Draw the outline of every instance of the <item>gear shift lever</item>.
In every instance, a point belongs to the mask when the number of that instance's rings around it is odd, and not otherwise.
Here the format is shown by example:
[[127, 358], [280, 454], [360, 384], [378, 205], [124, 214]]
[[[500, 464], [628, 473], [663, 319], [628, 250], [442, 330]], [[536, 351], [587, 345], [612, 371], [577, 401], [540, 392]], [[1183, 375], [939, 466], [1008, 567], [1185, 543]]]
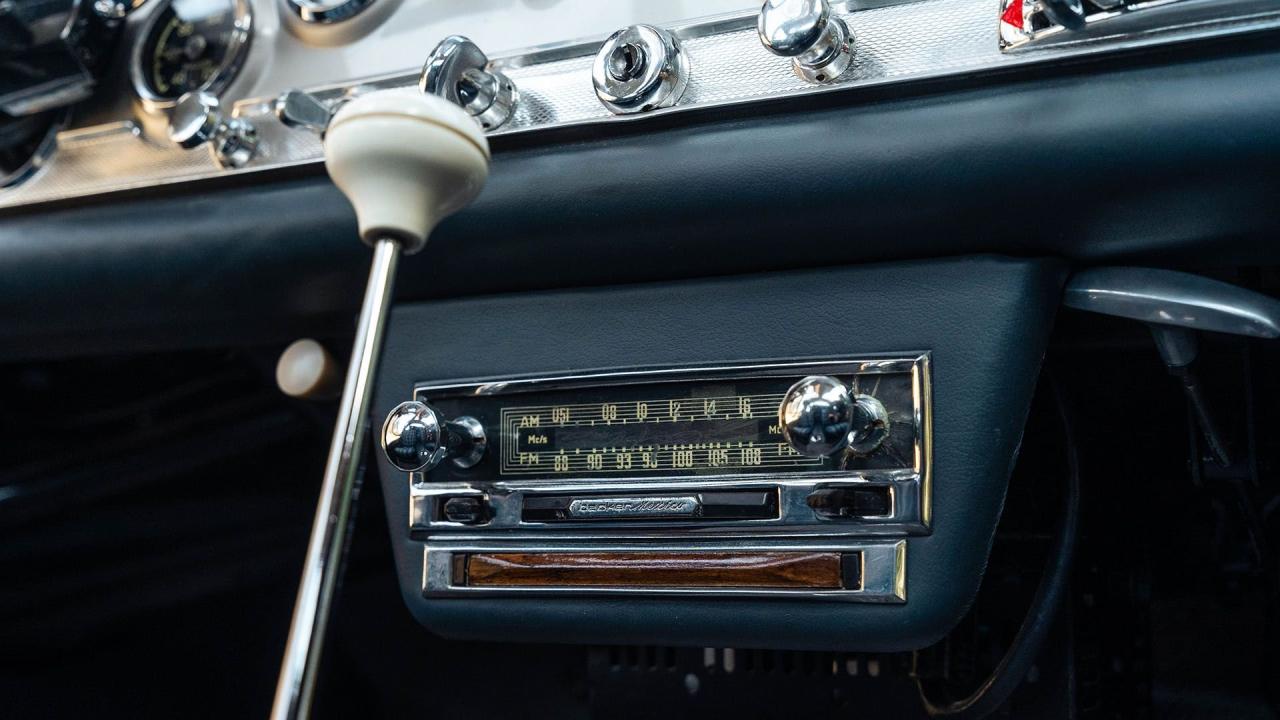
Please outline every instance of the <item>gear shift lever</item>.
[[373, 246], [373, 260], [325, 471], [272, 712], [273, 720], [308, 718], [330, 608], [342, 562], [367, 427], [369, 403], [399, 256], [420, 251], [436, 223], [469, 203], [480, 192], [487, 175], [489, 148], [481, 129], [465, 111], [440, 97], [400, 91], [383, 91], [360, 97], [344, 105], [329, 124], [324, 144], [327, 171], [355, 208], [362, 240]]

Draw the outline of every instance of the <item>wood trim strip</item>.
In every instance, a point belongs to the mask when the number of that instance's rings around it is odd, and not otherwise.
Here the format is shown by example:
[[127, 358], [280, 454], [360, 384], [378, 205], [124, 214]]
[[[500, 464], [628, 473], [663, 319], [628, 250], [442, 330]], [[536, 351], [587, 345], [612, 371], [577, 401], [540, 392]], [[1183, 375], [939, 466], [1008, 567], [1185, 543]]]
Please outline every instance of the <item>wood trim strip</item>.
[[792, 552], [579, 552], [535, 553], [511, 552], [466, 554], [461, 567], [454, 566], [454, 585], [473, 587], [598, 587], [791, 589], [824, 590], [843, 589], [841, 552], [798, 551]]

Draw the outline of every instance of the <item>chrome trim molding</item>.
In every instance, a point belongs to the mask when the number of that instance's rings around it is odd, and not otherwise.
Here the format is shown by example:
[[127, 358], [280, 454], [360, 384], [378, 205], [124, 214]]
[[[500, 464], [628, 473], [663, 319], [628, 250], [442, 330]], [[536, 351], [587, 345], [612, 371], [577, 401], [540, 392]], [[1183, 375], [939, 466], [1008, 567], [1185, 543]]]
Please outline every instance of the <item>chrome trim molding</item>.
[[[492, 532], [510, 533], [506, 537], [541, 540], [553, 533], [558, 538], [598, 538], [605, 528], [614, 537], [725, 536], [747, 532], [758, 537], [851, 535], [875, 537], [928, 534], [931, 515], [932, 431], [929, 353], [904, 357], [779, 362], [598, 373], [540, 378], [524, 378], [460, 384], [420, 385], [414, 388], [413, 400], [426, 403], [443, 396], [494, 395], [525, 391], [625, 385], [676, 380], [709, 380], [769, 376], [802, 377], [813, 374], [866, 375], [910, 372], [914, 415], [913, 467], [878, 470], [784, 471], [775, 473], [680, 476], [639, 476], [611, 478], [511, 479], [482, 483], [427, 481], [422, 473], [409, 473], [409, 528], [411, 537], [423, 539], [444, 534], [478, 538]], [[598, 520], [543, 522], [524, 520], [522, 513], [526, 497], [544, 495], [680, 496], [699, 491], [777, 488], [779, 516], [765, 519], [713, 520], [673, 517], [630, 522], [624, 516], [605, 524]], [[851, 519], [822, 517], [806, 500], [817, 489], [869, 486], [888, 487], [891, 507], [887, 515]], [[486, 497], [493, 515], [482, 526], [442, 520], [442, 506], [446, 499], [461, 496]]]
[[[568, 543], [545, 540], [537, 544], [517, 544], [502, 540], [483, 542], [432, 541], [424, 546], [422, 592], [426, 598], [463, 598], [481, 596], [539, 595], [548, 596], [594, 596], [747, 597], [794, 598], [818, 600], [900, 604], [906, 602], [906, 540], [870, 542], [843, 540], [792, 542], [770, 542], [744, 538], [738, 539], [658, 543]], [[861, 587], [857, 589], [819, 590], [713, 588], [589, 587], [558, 588], [554, 587], [467, 587], [453, 584], [454, 555], [477, 552], [630, 552], [738, 552], [783, 551], [856, 552], [861, 554]]]
[[[622, 122], [644, 122], [647, 118], [768, 101], [1004, 70], [1137, 48], [1280, 29], [1280, 4], [1272, 0], [1156, 0], [1136, 3], [1106, 22], [1089, 21], [1080, 31], [1044, 33], [1030, 42], [1007, 38], [1001, 50], [1001, 28], [1009, 29], [994, 13], [1009, 6], [992, 0], [920, 0], [909, 3], [833, 5], [832, 16], [845, 22], [858, 39], [850, 67], [835, 82], [813, 85], [795, 74], [790, 58], [772, 55], [761, 46], [754, 11], [665, 26], [677, 38], [693, 69], [686, 89], [674, 106], [616, 116], [600, 103], [594, 94], [590, 67], [604, 37], [531, 48], [492, 59], [491, 68], [505, 74], [520, 89], [521, 99], [508, 122], [488, 132], [495, 136]], [[260, 134], [261, 151], [242, 168], [222, 168], [212, 159], [126, 133], [111, 134], [90, 149], [61, 147], [42, 173], [19, 186], [0, 190], [1, 208], [306, 165], [322, 164], [321, 142], [312, 132], [285, 127], [274, 114], [274, 97], [237, 101], [232, 115], [252, 121]], [[417, 68], [402, 73], [306, 89], [331, 106], [374, 89], [414, 88], [420, 78]]]

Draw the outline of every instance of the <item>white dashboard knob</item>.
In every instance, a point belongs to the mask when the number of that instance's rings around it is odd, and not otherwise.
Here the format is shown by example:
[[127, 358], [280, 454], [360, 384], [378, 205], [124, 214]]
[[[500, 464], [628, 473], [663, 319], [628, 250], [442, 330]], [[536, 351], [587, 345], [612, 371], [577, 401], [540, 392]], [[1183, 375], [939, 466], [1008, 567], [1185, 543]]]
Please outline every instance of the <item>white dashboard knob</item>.
[[346, 103], [331, 119], [324, 141], [326, 164], [330, 176], [355, 207], [361, 237], [370, 244], [387, 235], [400, 241], [406, 254], [421, 250], [431, 230], [443, 218], [467, 205], [480, 191], [487, 177], [489, 148], [481, 129], [464, 110], [440, 97], [407, 90], [390, 90], [371, 93]]
[[276, 371], [277, 386], [282, 392], [291, 397], [311, 399], [324, 399], [335, 397], [340, 389], [341, 369], [329, 351], [317, 341], [310, 339], [300, 339], [289, 345], [282, 353], [277, 362]]

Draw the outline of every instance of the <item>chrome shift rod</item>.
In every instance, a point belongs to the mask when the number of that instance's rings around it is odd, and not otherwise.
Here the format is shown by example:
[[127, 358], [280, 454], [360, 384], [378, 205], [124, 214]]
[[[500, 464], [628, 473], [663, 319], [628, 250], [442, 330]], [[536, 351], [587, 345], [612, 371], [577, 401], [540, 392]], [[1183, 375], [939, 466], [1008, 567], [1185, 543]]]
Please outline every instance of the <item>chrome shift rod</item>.
[[489, 148], [480, 127], [464, 110], [437, 96], [387, 90], [358, 98], [344, 105], [330, 123], [325, 138], [326, 165], [331, 177], [355, 207], [362, 238], [373, 246], [373, 259], [308, 547], [271, 715], [274, 720], [291, 720], [309, 717], [330, 610], [343, 562], [367, 428], [369, 409], [399, 256], [419, 251], [438, 221], [468, 204], [479, 192], [487, 175]]

